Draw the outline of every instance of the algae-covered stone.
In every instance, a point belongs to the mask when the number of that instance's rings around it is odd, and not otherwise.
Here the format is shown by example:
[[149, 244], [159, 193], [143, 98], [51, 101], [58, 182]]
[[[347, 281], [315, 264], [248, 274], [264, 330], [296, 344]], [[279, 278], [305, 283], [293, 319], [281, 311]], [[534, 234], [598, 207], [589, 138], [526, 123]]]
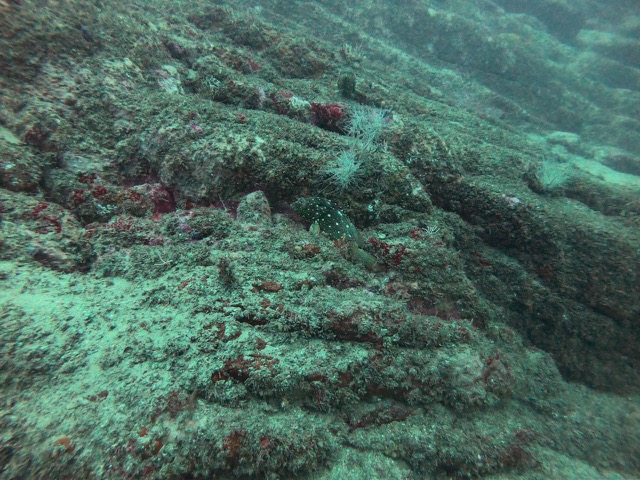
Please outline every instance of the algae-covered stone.
[[256, 191], [245, 196], [239, 203], [237, 211], [237, 216], [238, 220], [248, 224], [261, 225], [271, 225], [271, 209], [268, 201], [263, 191]]

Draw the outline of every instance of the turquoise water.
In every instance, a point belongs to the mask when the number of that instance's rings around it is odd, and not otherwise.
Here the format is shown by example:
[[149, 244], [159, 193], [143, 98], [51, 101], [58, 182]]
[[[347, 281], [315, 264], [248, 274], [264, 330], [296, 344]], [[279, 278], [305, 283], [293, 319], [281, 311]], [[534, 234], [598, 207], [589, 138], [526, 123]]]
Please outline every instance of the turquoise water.
[[66, 2], [16, 0], [0, 2], [0, 479], [445, 479], [640, 479], [640, 277], [640, 8], [632, 1], [382, 1]]

